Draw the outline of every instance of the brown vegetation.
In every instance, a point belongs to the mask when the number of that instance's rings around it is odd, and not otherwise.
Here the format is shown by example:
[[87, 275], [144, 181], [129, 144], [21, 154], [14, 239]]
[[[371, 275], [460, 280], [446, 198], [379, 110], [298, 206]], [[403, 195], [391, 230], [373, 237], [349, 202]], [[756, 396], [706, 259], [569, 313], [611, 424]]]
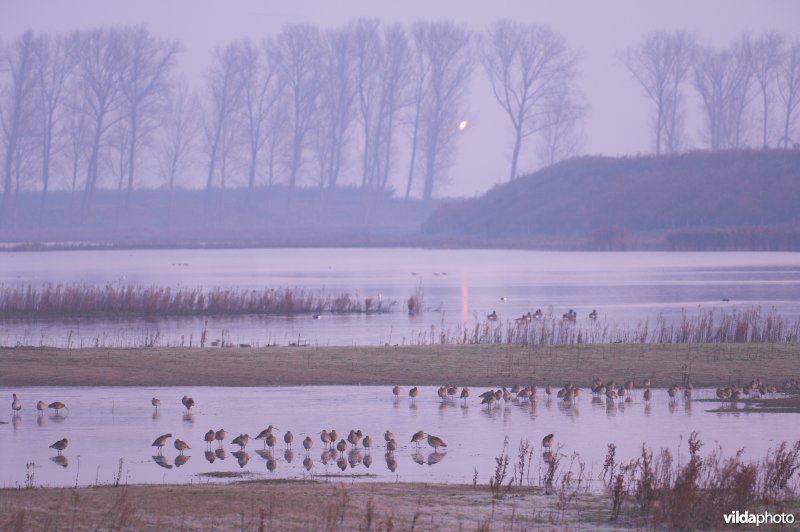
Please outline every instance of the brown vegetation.
[[348, 293], [328, 295], [323, 292], [294, 288], [266, 288], [257, 290], [213, 288], [207, 291], [202, 288], [176, 288], [153, 286], [110, 284], [100, 286], [81, 284], [50, 284], [39, 287], [31, 285], [0, 286], [0, 317], [15, 318], [92, 317], [240, 315], [244, 314], [287, 315], [315, 313], [376, 313], [389, 312], [396, 303], [369, 297], [361, 299]]
[[452, 382], [464, 386], [493, 386], [527, 382], [542, 384], [569, 382], [587, 385], [598, 375], [619, 380], [653, 377], [653, 387], [666, 387], [685, 379], [697, 386], [743, 385], [756, 375], [767, 383], [780, 386], [788, 377], [799, 377], [800, 344], [763, 344], [584, 345], [558, 346], [498, 346], [462, 345], [358, 347], [172, 348], [110, 349], [0, 348], [0, 386], [63, 385], [139, 385], [146, 386], [193, 385], [239, 386], [335, 384], [439, 385], [443, 382]]

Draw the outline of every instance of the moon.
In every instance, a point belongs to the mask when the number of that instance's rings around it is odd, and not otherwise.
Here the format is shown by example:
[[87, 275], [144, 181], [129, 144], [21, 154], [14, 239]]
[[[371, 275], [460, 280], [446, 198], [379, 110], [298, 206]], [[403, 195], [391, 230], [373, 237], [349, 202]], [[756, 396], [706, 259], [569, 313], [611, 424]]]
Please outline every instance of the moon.
[[463, 132], [467, 127], [468, 123], [466, 120], [463, 120], [459, 123], [458, 127], [459, 131]]

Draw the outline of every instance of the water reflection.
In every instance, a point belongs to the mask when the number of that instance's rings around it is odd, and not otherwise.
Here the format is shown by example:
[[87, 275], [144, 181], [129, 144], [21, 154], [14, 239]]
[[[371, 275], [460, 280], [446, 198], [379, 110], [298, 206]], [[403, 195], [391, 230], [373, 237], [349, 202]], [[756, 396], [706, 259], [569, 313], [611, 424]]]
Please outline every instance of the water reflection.
[[68, 467], [68, 460], [66, 456], [62, 455], [56, 455], [58, 456], [53, 456], [49, 459], [58, 465], [59, 465], [65, 468]]
[[215, 450], [215, 454], [217, 458], [221, 460], [225, 460], [227, 458], [227, 454], [226, 450], [222, 448], [219, 448]]
[[447, 453], [434, 452], [429, 454], [427, 458], [427, 465], [431, 466], [439, 463], [446, 457]]
[[214, 451], [205, 451], [204, 455], [206, 460], [210, 463], [212, 463], [213, 464], [216, 459], [216, 455]]
[[372, 465], [373, 459], [371, 455], [369, 454], [368, 454], [364, 457], [363, 461], [363, 465], [367, 468], [368, 468]]
[[275, 471], [277, 468], [277, 462], [278, 461], [273, 458], [269, 458], [266, 463], [266, 467], [271, 473]]
[[190, 455], [178, 455], [175, 459], [174, 464], [176, 467], [180, 467], [184, 465], [188, 462], [191, 457]]
[[164, 468], [168, 469], [172, 469], [173, 465], [169, 463], [169, 458], [163, 455], [155, 455], [151, 457], [155, 462], [155, 463]]
[[292, 449], [286, 449], [284, 453], [284, 458], [287, 463], [291, 463], [294, 459], [294, 453]]
[[310, 470], [314, 467], [314, 463], [311, 457], [306, 457], [303, 461], [303, 467], [308, 471], [312, 471]]
[[396, 459], [394, 457], [393, 453], [389, 452], [387, 452], [385, 456], [386, 463], [388, 470], [392, 472], [396, 472], [398, 466], [397, 463]]
[[237, 462], [240, 468], [244, 468], [250, 460], [250, 454], [243, 450], [239, 450], [231, 453], [237, 460]]

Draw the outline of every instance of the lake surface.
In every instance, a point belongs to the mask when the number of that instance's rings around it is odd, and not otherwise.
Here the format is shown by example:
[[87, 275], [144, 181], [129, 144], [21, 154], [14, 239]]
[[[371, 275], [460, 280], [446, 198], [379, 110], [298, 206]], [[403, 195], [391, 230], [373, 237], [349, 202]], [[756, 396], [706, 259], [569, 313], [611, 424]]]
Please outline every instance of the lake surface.
[[[333, 294], [348, 293], [397, 301], [396, 312], [378, 315], [325, 315], [320, 321], [305, 315], [290, 317], [256, 316], [106, 320], [82, 319], [36, 321], [6, 320], [0, 324], [0, 345], [80, 345], [133, 346], [153, 341], [163, 345], [196, 345], [205, 327], [209, 338], [252, 345], [302, 343], [325, 345], [368, 345], [419, 342], [443, 331], [455, 332], [461, 326], [471, 327], [495, 310], [503, 322], [539, 308], [558, 317], [571, 308], [579, 314], [578, 324], [588, 323], [588, 313], [597, 308], [603, 327], [634, 327], [642, 323], [654, 324], [661, 316], [668, 321], [679, 320], [684, 312], [691, 316], [709, 310], [717, 313], [761, 307], [763, 314], [773, 310], [792, 322], [800, 317], [800, 253], [676, 253], [654, 252], [607, 253], [486, 250], [362, 249], [323, 248], [319, 249], [211, 250], [136, 250], [0, 253], [0, 284], [84, 283], [95, 284], [117, 283], [168, 286], [244, 288], [297, 287]], [[424, 293], [424, 313], [409, 317], [404, 306], [421, 282]]]
[[[14, 389], [24, 404], [20, 416], [11, 416], [7, 403], [0, 430], [0, 487], [24, 486], [30, 462], [35, 485], [60, 486], [111, 484], [119, 472], [121, 483], [180, 483], [221, 481], [213, 475], [242, 473], [248, 478], [337, 478], [410, 482], [471, 483], [476, 469], [479, 483], [486, 484], [507, 436], [513, 465], [520, 440], [530, 440], [534, 458], [529, 481], [536, 485], [543, 470], [541, 440], [547, 433], [554, 433], [564, 469], [576, 452], [594, 479], [601, 471], [607, 443], [616, 443], [618, 462], [636, 458], [643, 443], [656, 449], [669, 448], [675, 456], [687, 457], [686, 439], [693, 430], [699, 431], [704, 454], [719, 445], [727, 457], [742, 447], [747, 458], [760, 459], [779, 442], [797, 440], [797, 414], [729, 413], [707, 412], [719, 404], [699, 401], [670, 401], [665, 390], [655, 390], [651, 403], [644, 403], [641, 390], [636, 390], [630, 403], [594, 398], [586, 389], [571, 405], [540, 392], [538, 404], [511, 402], [488, 410], [476, 396], [484, 390], [474, 389], [468, 401], [438, 399], [435, 387], [420, 387], [420, 396], [412, 402], [405, 388], [396, 400], [387, 386], [313, 386], [305, 387], [230, 388], [32, 387]], [[343, 439], [351, 429], [360, 429], [374, 439], [373, 450], [325, 456], [319, 434], [322, 429], [336, 429]], [[269, 457], [260, 441], [250, 441], [246, 458], [230, 440], [243, 431], [253, 436], [271, 424], [282, 430], [275, 430], [279, 443]], [[153, 440], [166, 432], [189, 443], [188, 460], [182, 466], [172, 440], [164, 447], [160, 466]], [[208, 429], [224, 429], [229, 433], [220, 453], [209, 463], [203, 436]], [[425, 442], [418, 451], [409, 439], [418, 429], [440, 436], [449, 446], [436, 454]], [[36, 401], [63, 401], [69, 410], [37, 416]], [[383, 435], [388, 428], [396, 434], [400, 448], [387, 460]], [[60, 460], [50, 445], [65, 436], [70, 441]], [[198, 403], [189, 417], [180, 400], [187, 393]], [[294, 434], [293, 454], [287, 454], [282, 434], [289, 429]], [[308, 462], [301, 443], [307, 434], [314, 439]], [[149, 402], [156, 395], [163, 404], [157, 415]], [[713, 390], [695, 390], [695, 399], [713, 396]], [[11, 401], [11, 389], [1, 388], [0, 396]]]

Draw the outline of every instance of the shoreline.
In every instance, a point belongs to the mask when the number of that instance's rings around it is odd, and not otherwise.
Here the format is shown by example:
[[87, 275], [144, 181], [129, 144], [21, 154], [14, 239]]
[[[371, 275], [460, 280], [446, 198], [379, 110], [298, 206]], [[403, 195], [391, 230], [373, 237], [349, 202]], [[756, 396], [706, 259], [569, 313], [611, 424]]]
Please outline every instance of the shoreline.
[[566, 346], [453, 345], [354, 347], [154, 348], [0, 348], [0, 386], [233, 386], [346, 385], [439, 385], [450, 383], [459, 386], [487, 387], [510, 386], [516, 383], [561, 386], [570, 381], [577, 386], [586, 386], [597, 376], [622, 382], [632, 378], [638, 388], [643, 378], [651, 378], [654, 389], [689, 382], [698, 387], [741, 386], [756, 378], [779, 388], [788, 378], [800, 378], [800, 343], [728, 344], [585, 344]]

